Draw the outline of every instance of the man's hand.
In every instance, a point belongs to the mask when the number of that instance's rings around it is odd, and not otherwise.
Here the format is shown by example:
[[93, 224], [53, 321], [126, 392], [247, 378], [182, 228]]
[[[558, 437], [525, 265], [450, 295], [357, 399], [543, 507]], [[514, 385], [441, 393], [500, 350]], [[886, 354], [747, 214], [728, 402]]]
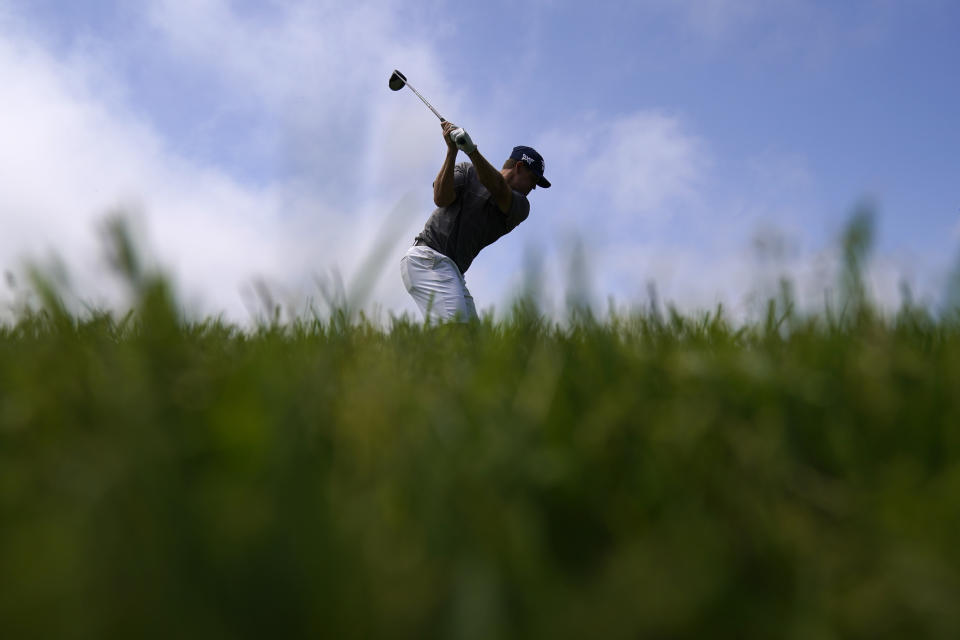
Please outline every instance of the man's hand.
[[457, 147], [468, 155], [472, 154], [477, 148], [476, 144], [474, 144], [468, 133], [463, 128], [458, 128], [451, 132], [450, 136], [455, 142]]
[[441, 125], [443, 133], [443, 137], [448, 149], [448, 152], [455, 154], [458, 147], [455, 141], [451, 138], [450, 133], [458, 129], [457, 125], [445, 120]]
[[458, 149], [463, 151], [468, 155], [474, 152], [477, 147], [465, 130], [448, 121], [441, 123], [448, 150]]

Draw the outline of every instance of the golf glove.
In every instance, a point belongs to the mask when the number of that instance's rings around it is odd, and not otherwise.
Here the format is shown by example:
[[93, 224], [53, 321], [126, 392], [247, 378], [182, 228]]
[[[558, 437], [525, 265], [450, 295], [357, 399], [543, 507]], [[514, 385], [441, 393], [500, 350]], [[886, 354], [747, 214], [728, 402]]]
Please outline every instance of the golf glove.
[[477, 146], [472, 140], [468, 133], [462, 128], [458, 128], [450, 132], [450, 137], [457, 147], [468, 155], [472, 153], [476, 150]]

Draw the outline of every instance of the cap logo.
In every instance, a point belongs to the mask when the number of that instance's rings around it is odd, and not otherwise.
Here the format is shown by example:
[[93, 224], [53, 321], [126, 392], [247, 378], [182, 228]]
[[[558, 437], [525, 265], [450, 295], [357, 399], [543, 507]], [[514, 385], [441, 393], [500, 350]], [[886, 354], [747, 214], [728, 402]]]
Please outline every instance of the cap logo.
[[524, 153], [521, 158], [522, 161], [533, 167], [536, 167], [542, 171], [541, 165], [535, 160]]

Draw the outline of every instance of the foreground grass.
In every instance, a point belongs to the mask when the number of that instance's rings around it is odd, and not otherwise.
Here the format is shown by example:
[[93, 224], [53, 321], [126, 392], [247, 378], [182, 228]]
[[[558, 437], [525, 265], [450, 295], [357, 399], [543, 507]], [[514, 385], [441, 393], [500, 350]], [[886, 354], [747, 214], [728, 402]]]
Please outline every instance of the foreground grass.
[[753, 326], [733, 327], [720, 316], [630, 316], [557, 328], [518, 308], [511, 320], [468, 327], [427, 327], [398, 320], [388, 331], [339, 318], [245, 332], [216, 322], [181, 324], [161, 284], [144, 287], [140, 312], [121, 320], [105, 314], [79, 321], [52, 303], [0, 329], [0, 624], [3, 637], [573, 637], [958, 637], [960, 629], [960, 325], [912, 310], [884, 320], [864, 306], [839, 318], [775, 317]]

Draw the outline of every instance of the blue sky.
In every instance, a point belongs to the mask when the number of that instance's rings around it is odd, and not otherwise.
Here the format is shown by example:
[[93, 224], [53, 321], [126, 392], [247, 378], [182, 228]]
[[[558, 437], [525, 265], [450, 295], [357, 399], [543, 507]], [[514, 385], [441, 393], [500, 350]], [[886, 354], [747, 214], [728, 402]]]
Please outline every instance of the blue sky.
[[[936, 305], [960, 251], [960, 84], [955, 79], [960, 53], [960, 3], [953, 1], [646, 0], [588, 3], [542, 0], [508, 3], [153, 0], [137, 3], [0, 0], [0, 99], [7, 115], [0, 127], [0, 211], [6, 231], [0, 239], [0, 268], [13, 273], [56, 252], [67, 265], [77, 297], [106, 303], [120, 296], [107, 282], [97, 228], [107, 211], [121, 206], [133, 210], [143, 242], [172, 277], [189, 308], [244, 321], [256, 306], [253, 282], [262, 281], [287, 305], [298, 309], [321, 297], [318, 286], [340, 272], [350, 286], [371, 254], [377, 280], [364, 304], [395, 312], [416, 311], [400, 283], [396, 263], [431, 211], [430, 186], [445, 152], [436, 120], [410, 92], [390, 93], [385, 82], [396, 67], [448, 118], [467, 128], [490, 161], [499, 165], [514, 144], [533, 144], [543, 153], [554, 188], [533, 192], [531, 218], [480, 255], [466, 276], [479, 307], [502, 309], [524, 282], [524, 268], [538, 255], [547, 305], [559, 311], [570, 279], [571, 248], [579, 242], [595, 303], [644, 304], [649, 282], [684, 309], [711, 307], [721, 300], [737, 315], [749, 315], [781, 274], [794, 279], [800, 299], [815, 308], [836, 278], [836, 237], [857, 202], [875, 203], [879, 235], [869, 277], [875, 295], [890, 308], [899, 304], [899, 283], [906, 280], [920, 299]], [[760, 255], [758, 243], [783, 247], [774, 257]], [[7, 289], [0, 298], [7, 305], [18, 294]]]

